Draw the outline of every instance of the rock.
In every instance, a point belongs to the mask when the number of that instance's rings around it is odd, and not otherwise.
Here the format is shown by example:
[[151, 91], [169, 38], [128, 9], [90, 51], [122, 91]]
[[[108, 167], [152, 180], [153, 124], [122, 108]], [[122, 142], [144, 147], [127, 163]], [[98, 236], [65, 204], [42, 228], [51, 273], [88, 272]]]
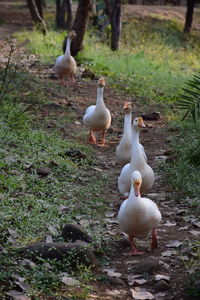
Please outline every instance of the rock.
[[169, 283], [164, 280], [161, 280], [157, 282], [154, 287], [157, 292], [165, 291], [170, 289], [171, 288]]
[[116, 285], [126, 286], [126, 285], [122, 279], [113, 277], [109, 277], [108, 279], [111, 284]]
[[153, 120], [157, 121], [162, 119], [162, 116], [160, 112], [151, 112], [153, 113], [148, 113], [141, 115], [144, 120]]
[[119, 247], [125, 248], [130, 247], [130, 243], [128, 239], [125, 237], [120, 239], [116, 242], [121, 246]]
[[74, 242], [78, 240], [85, 241], [83, 242], [91, 243], [92, 241], [92, 240], [87, 233], [85, 233], [81, 227], [77, 225], [73, 224], [66, 224], [62, 230], [62, 232], [61, 234], [65, 242]]
[[71, 159], [75, 161], [79, 160], [80, 161], [81, 159], [85, 159], [87, 158], [86, 154], [79, 150], [75, 149], [70, 149], [69, 151], [68, 149], [65, 153], [65, 156], [67, 156], [71, 158]]
[[25, 248], [21, 249], [20, 248], [20, 253], [24, 255], [24, 257], [28, 257], [32, 259], [33, 260], [37, 260], [39, 256], [40, 257], [46, 259], [56, 259], [60, 261], [61, 261], [65, 258], [66, 258], [70, 261], [69, 262], [72, 267], [76, 267], [78, 265], [83, 264], [87, 266], [96, 266], [97, 264], [96, 259], [93, 253], [88, 247], [86, 244], [82, 243], [72, 243], [56, 242], [48, 243], [42, 242], [38, 242], [40, 243], [35, 243]]
[[158, 270], [160, 268], [159, 259], [153, 256], [149, 256], [140, 262], [135, 265], [135, 267], [134, 272], [139, 273], [147, 273], [151, 274]]
[[44, 167], [37, 169], [37, 174], [44, 177], [49, 175], [51, 173], [51, 169], [47, 167]]

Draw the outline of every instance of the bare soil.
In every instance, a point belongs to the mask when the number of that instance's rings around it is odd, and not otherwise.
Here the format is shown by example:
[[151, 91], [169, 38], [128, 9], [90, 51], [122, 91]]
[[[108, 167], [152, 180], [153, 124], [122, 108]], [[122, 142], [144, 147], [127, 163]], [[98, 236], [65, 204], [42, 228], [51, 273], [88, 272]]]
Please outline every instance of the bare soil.
[[[141, 141], [145, 148], [148, 158], [149, 163], [155, 171], [156, 177], [155, 183], [149, 197], [156, 202], [162, 213], [162, 222], [158, 229], [158, 248], [152, 251], [150, 249], [150, 239], [143, 240], [139, 241], [139, 248], [145, 251], [144, 255], [132, 257], [128, 255], [129, 250], [129, 246], [121, 232], [116, 221], [116, 217], [120, 204], [124, 199], [119, 193], [117, 187], [117, 178], [120, 172], [120, 167], [115, 164], [115, 150], [120, 138], [122, 131], [122, 127], [123, 113], [121, 108], [123, 101], [131, 101], [133, 105], [134, 116], [155, 111], [159, 111], [163, 108], [158, 105], [151, 105], [145, 106], [132, 96], [128, 96], [124, 94], [120, 94], [106, 86], [104, 99], [107, 106], [111, 111], [113, 120], [111, 128], [107, 134], [107, 143], [106, 147], [100, 148], [94, 145], [93, 147], [99, 162], [99, 169], [108, 174], [111, 179], [111, 183], [106, 186], [106, 191], [102, 191], [107, 198], [109, 203], [107, 217], [107, 235], [110, 241], [106, 255], [109, 260], [109, 268], [122, 275], [110, 276], [110, 281], [97, 281], [90, 284], [95, 288], [87, 299], [99, 299], [109, 300], [114, 299], [129, 300], [133, 299], [131, 292], [131, 288], [141, 287], [152, 293], [157, 300], [179, 300], [184, 299], [184, 289], [188, 279], [188, 275], [185, 264], [191, 256], [191, 242], [197, 239], [198, 235], [192, 234], [191, 231], [198, 231], [196, 227], [192, 223], [192, 218], [187, 220], [183, 217], [187, 208], [181, 202], [175, 201], [170, 197], [171, 187], [166, 183], [164, 175], [158, 168], [159, 162], [166, 158], [164, 155], [169, 148], [169, 144], [166, 136], [173, 133], [166, 133], [166, 124], [164, 119], [156, 121], [147, 121], [148, 128], [141, 132]], [[82, 79], [78, 79], [75, 86], [65, 88], [68, 96], [61, 99], [54, 99], [54, 102], [66, 106], [70, 106], [75, 110], [78, 122], [69, 124], [62, 131], [63, 137], [77, 139], [76, 131], [85, 132], [85, 128], [79, 122], [82, 122], [82, 116], [87, 106], [94, 103], [96, 98], [96, 80], [86, 80]], [[30, 27], [30, 21], [28, 13], [24, 6], [20, 11], [13, 5], [14, 1], [10, 2], [6, 2], [0, 1], [0, 17], [6, 21], [0, 27], [0, 34], [9, 34], [19, 30], [26, 24]], [[184, 8], [168, 8], [149, 6], [124, 6], [124, 13], [127, 17], [135, 13], [145, 16], [149, 13], [158, 13], [164, 16], [169, 13], [178, 15], [183, 19], [184, 12]], [[137, 268], [137, 264], [144, 261], [144, 266], [148, 267], [155, 259], [157, 262], [157, 268], [148, 274], [148, 270], [142, 272], [142, 278], [146, 278], [147, 282], [143, 284], [135, 283], [130, 285], [127, 275], [137, 275], [142, 267]], [[158, 284], [155, 280], [155, 274], [167, 275], [171, 279]], [[44, 115], [49, 113], [49, 107], [44, 107], [38, 119], [38, 123]], [[106, 272], [99, 268], [94, 272], [100, 277], [106, 275]], [[86, 143], [85, 137], [80, 134], [78, 138], [80, 143]], [[39, 69], [38, 74], [46, 76], [47, 70]], [[51, 113], [58, 117], [56, 110], [51, 109]], [[43, 299], [57, 299], [53, 297], [48, 298], [45, 295]], [[51, 79], [45, 78], [49, 83]], [[37, 67], [33, 70], [37, 72]], [[149, 261], [145, 261], [148, 257]]]

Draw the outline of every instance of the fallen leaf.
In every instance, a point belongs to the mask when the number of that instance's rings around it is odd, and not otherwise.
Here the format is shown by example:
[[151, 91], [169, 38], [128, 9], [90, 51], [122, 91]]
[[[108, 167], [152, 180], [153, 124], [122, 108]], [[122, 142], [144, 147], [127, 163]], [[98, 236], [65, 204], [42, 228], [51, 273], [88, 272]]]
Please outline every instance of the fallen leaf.
[[51, 225], [49, 225], [48, 228], [49, 232], [54, 236], [58, 235], [58, 232], [55, 226]]
[[127, 276], [127, 280], [129, 285], [133, 285], [135, 283], [139, 284], [143, 284], [147, 282], [147, 280], [146, 280], [142, 278], [141, 279], [142, 275], [138, 274], [139, 275], [129, 275]]
[[10, 296], [15, 300], [31, 300], [31, 298], [18, 291], [14, 290], [7, 292], [7, 295]]
[[175, 221], [174, 223], [172, 223], [168, 221], [162, 225], [165, 226], [169, 226], [167, 227], [175, 226], [176, 226], [176, 225]]
[[184, 243], [177, 240], [172, 240], [174, 241], [170, 241], [167, 245], [166, 243], [166, 247], [172, 248], [170, 247], [173, 247], [178, 248]]
[[200, 235], [200, 231], [195, 230], [192, 230], [188, 232], [190, 233], [195, 236], [196, 236]]
[[79, 125], [81, 125], [81, 122], [79, 121], [75, 121], [74, 124]]
[[160, 255], [164, 257], [169, 257], [173, 255], [176, 255], [178, 253], [174, 250], [168, 250], [164, 252]]
[[8, 227], [8, 231], [11, 236], [11, 237], [15, 239], [19, 237], [19, 235], [16, 230], [10, 229]]
[[104, 273], [105, 271], [109, 277], [114, 277], [118, 278], [121, 277], [122, 274], [118, 272], [117, 272], [113, 269], [105, 268], [107, 269], [103, 269]]
[[193, 222], [192, 224], [199, 228], [200, 228], [200, 222], [196, 221], [197, 222]]
[[141, 290], [140, 288], [134, 288], [136, 289], [132, 289], [130, 290], [132, 294], [133, 299], [138, 300], [149, 300], [154, 299], [154, 298], [153, 294], [152, 294], [144, 289]]
[[170, 281], [170, 276], [158, 274], [156, 275], [155, 276], [155, 280], [158, 281], [162, 280], [163, 279], [167, 281]]
[[114, 289], [116, 290], [108, 290], [107, 288], [106, 292], [108, 295], [115, 296], [121, 295], [121, 291], [119, 290]]
[[63, 205], [60, 205], [59, 210], [59, 214], [63, 214], [69, 211], [69, 208]]
[[106, 223], [113, 224], [118, 224], [119, 223], [117, 219], [113, 219], [108, 218], [104, 219]]
[[53, 240], [52, 236], [48, 235], [45, 240], [46, 243], [52, 243], [53, 241]]
[[112, 217], [116, 216], [116, 212], [111, 211], [109, 212], [108, 212], [104, 215], [108, 218], [114, 218]]
[[72, 277], [68, 276], [63, 276], [61, 279], [61, 280], [65, 285], [70, 286], [79, 286], [80, 284], [80, 282], [76, 279]]

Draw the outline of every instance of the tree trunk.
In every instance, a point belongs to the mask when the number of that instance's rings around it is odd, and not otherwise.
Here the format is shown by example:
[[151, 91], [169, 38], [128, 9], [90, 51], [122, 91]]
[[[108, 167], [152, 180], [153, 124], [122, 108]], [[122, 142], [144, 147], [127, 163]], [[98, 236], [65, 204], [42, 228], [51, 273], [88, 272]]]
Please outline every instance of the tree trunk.
[[69, 30], [71, 30], [73, 21], [73, 16], [72, 5], [72, 1], [70, 0], [66, 0], [66, 7], [67, 15], [66, 28]]
[[32, 19], [36, 24], [40, 24], [41, 25], [43, 34], [45, 35], [47, 31], [47, 27], [45, 22], [43, 18], [42, 1], [40, 0], [27, 0], [27, 4], [29, 8]]
[[[79, 1], [74, 22], [72, 28], [76, 32], [77, 36], [72, 40], [71, 47], [71, 52], [72, 56], [78, 55], [76, 54], [83, 49], [83, 41], [85, 32], [87, 28], [89, 18], [89, 14], [91, 7], [91, 0], [79, 0]], [[64, 42], [64, 46], [66, 43], [67, 42]]]
[[185, 20], [184, 33], [189, 33], [192, 25], [193, 17], [194, 5], [195, 7], [196, 0], [187, 0], [187, 7]]
[[56, 26], [59, 28], [65, 28], [65, 21], [66, 5], [65, 0], [56, 0]]
[[111, 15], [111, 49], [114, 51], [118, 50], [119, 46], [120, 35], [121, 31], [121, 0], [114, 0], [113, 7]]

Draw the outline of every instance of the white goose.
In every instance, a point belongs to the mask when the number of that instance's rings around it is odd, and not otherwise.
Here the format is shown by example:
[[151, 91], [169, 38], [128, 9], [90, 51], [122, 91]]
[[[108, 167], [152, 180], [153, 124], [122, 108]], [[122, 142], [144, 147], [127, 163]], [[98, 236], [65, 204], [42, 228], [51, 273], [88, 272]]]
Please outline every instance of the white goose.
[[74, 82], [75, 81], [74, 76], [77, 69], [77, 65], [75, 60], [71, 55], [70, 48], [72, 39], [75, 37], [76, 37], [76, 35], [75, 31], [70, 31], [66, 42], [66, 47], [65, 54], [58, 57], [55, 64], [54, 68], [53, 68], [55, 72], [59, 77], [61, 80], [61, 82], [64, 86], [65, 82], [64, 80], [67, 79], [72, 82]]
[[141, 194], [148, 193], [150, 190], [154, 182], [155, 178], [155, 177], [154, 173], [152, 169], [147, 163], [144, 156], [143, 151], [139, 142], [139, 133], [141, 129], [141, 128], [146, 127], [141, 117], [139, 117], [134, 119], [132, 126], [132, 154], [130, 163], [126, 164], [122, 169], [120, 175], [118, 179], [118, 188], [120, 192], [121, 193], [126, 197], [129, 195], [131, 183], [131, 175], [133, 171], [137, 170], [141, 173], [142, 177], [142, 179]]
[[[120, 142], [116, 148], [116, 154], [115, 152], [116, 158], [116, 162], [122, 166], [130, 162], [132, 153], [132, 135], [131, 131], [132, 131], [131, 127], [132, 117], [132, 107], [131, 102], [124, 102], [123, 108], [125, 112], [124, 123], [124, 128], [122, 137], [120, 141]], [[142, 149], [145, 160], [147, 161], [147, 157], [142, 144], [140, 144], [141, 149]]]
[[157, 248], [157, 235], [156, 228], [161, 220], [161, 214], [156, 204], [151, 200], [147, 198], [142, 198], [140, 195], [140, 189], [142, 182], [142, 177], [139, 171], [134, 171], [131, 176], [131, 188], [129, 196], [121, 205], [120, 209], [118, 213], [119, 226], [122, 231], [128, 234], [131, 247], [131, 255], [143, 254], [143, 252], [137, 251], [133, 239], [134, 237], [139, 238], [143, 238], [147, 236], [152, 232], [152, 240], [151, 249]]
[[105, 82], [104, 78], [100, 78], [98, 81], [96, 105], [92, 105], [87, 108], [85, 114], [83, 118], [83, 122], [89, 129], [89, 137], [88, 142], [92, 144], [97, 144], [96, 139], [94, 135], [93, 136], [93, 132], [102, 132], [102, 138], [101, 142], [98, 146], [104, 146], [105, 144], [105, 134], [108, 128], [110, 127], [111, 123], [111, 116], [110, 112], [106, 107], [103, 98], [103, 94], [105, 83]]

